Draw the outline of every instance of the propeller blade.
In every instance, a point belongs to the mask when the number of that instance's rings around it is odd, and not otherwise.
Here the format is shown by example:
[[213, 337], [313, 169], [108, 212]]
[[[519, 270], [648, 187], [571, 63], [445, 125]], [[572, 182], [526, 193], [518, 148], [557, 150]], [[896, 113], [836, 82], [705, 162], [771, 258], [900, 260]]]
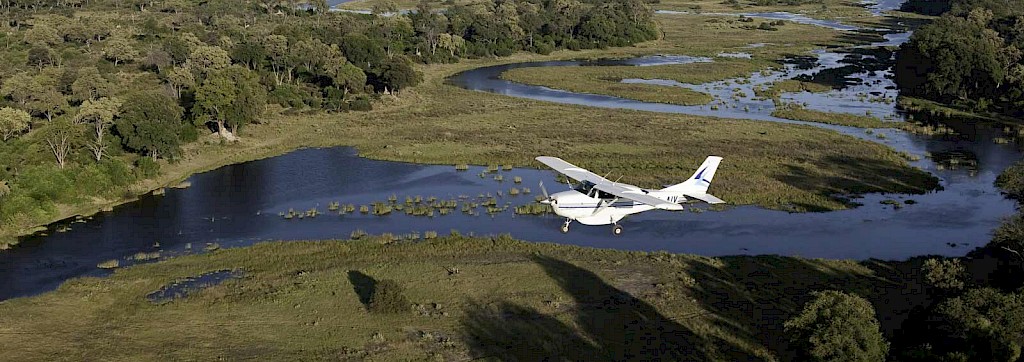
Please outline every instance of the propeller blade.
[[597, 208], [595, 210], [591, 215], [592, 216], [596, 215], [613, 204], [618, 201], [618, 198], [615, 198], [610, 201], [604, 204]]
[[551, 204], [551, 199], [543, 183], [543, 181], [540, 181], [539, 185], [544, 195], [544, 200], [540, 202], [547, 204]]

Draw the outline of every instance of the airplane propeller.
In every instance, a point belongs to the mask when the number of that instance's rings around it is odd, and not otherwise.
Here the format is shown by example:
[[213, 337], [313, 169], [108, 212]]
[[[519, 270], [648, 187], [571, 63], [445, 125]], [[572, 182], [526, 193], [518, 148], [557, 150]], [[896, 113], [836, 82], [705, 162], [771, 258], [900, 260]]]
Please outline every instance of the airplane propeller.
[[551, 204], [553, 200], [548, 193], [548, 192], [544, 186], [543, 181], [540, 181], [539, 185], [544, 195], [544, 199], [540, 202], [543, 204]]

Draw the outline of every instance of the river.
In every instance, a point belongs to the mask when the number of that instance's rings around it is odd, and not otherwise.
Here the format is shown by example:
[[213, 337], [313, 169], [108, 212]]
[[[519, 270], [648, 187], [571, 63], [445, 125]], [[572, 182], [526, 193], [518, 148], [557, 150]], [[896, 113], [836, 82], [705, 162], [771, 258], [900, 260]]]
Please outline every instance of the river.
[[[208, 247], [236, 247], [269, 240], [347, 239], [354, 231], [397, 234], [458, 231], [463, 234], [490, 235], [508, 233], [520, 239], [616, 249], [688, 253], [712, 256], [772, 254], [809, 257], [861, 259], [902, 259], [919, 255], [958, 256], [987, 243], [991, 230], [1006, 216], [1014, 212], [1014, 204], [1002, 197], [992, 184], [997, 174], [1022, 156], [1017, 147], [993, 142], [1002, 133], [998, 127], [969, 121], [950, 125], [958, 135], [922, 136], [887, 130], [885, 140], [859, 129], [785, 120], [771, 117], [771, 102], [757, 104], [752, 109], [692, 107], [647, 103], [604, 96], [582, 94], [512, 83], [497, 78], [502, 71], [516, 67], [576, 65], [580, 62], [545, 62], [507, 65], [472, 70], [452, 78], [451, 83], [465, 88], [562, 103], [807, 124], [886, 144], [916, 155], [932, 154], [936, 160], [957, 159], [977, 163], [970, 167], [952, 168], [950, 163], [925, 158], [914, 164], [941, 177], [944, 190], [923, 195], [865, 195], [857, 209], [823, 213], [789, 213], [750, 206], [732, 207], [724, 211], [646, 212], [624, 220], [625, 235], [615, 238], [607, 227], [575, 226], [568, 235], [557, 232], [562, 220], [552, 215], [538, 216], [516, 215], [511, 208], [532, 203], [541, 179], [553, 191], [561, 191], [551, 171], [519, 169], [491, 173], [479, 166], [458, 172], [453, 166], [432, 166], [361, 159], [349, 148], [305, 149], [277, 157], [229, 166], [190, 177], [188, 189], [168, 189], [164, 195], [148, 195], [95, 217], [67, 220], [51, 225], [46, 232], [23, 238], [21, 245], [0, 254], [0, 300], [52, 290], [69, 278], [86, 275], [101, 276], [110, 272], [96, 266], [112, 259], [125, 266], [157, 255], [161, 258], [201, 252]], [[471, 216], [457, 209], [448, 215], [412, 216], [398, 211], [384, 217], [354, 212], [343, 215], [328, 211], [330, 203], [365, 205], [386, 200], [393, 195], [403, 204], [406, 197], [434, 197], [459, 203], [484, 201], [493, 197], [499, 207], [509, 208], [489, 216], [481, 206]], [[905, 115], [886, 103], [859, 104], [842, 97], [889, 88], [892, 80], [884, 73], [849, 75], [854, 82], [831, 97], [818, 98], [807, 94], [786, 94], [784, 98], [807, 102], [810, 108], [859, 113], [865, 106], [900, 121]], [[751, 83], [772, 81], [844, 66], [845, 53], [818, 51], [815, 66], [802, 69], [795, 64], [772, 74], [754, 75]], [[654, 56], [628, 60], [602, 61], [590, 65], [628, 64], [637, 66], [714, 60], [682, 56]], [[286, 219], [280, 213], [314, 208], [326, 213], [314, 218]], [[715, 94], [725, 84], [683, 85]], [[888, 34], [885, 46], [905, 40], [906, 34]], [[531, 188], [532, 194], [510, 196], [509, 190]], [[880, 202], [891, 198], [906, 205], [898, 209]], [[751, 94], [739, 102], [759, 102]]]

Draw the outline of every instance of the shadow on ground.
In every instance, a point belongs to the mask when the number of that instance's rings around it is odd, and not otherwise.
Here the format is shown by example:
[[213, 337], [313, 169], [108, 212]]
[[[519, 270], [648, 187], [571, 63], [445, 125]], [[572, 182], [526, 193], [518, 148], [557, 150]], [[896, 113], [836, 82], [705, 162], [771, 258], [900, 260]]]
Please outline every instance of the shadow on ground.
[[512, 361], [567, 360], [607, 361], [636, 360], [675, 361], [708, 361], [791, 360], [796, 357], [790, 347], [783, 325], [800, 311], [805, 303], [811, 300], [813, 291], [839, 290], [863, 296], [874, 304], [884, 334], [891, 339], [906, 319], [926, 301], [927, 296], [914, 273], [920, 261], [895, 263], [872, 261], [861, 262], [821, 261], [778, 256], [728, 257], [682, 263], [679, 268], [693, 280], [692, 284], [673, 292], [674, 310], [672, 317], [664, 315], [651, 303], [661, 297], [649, 296], [641, 299], [609, 284], [593, 272], [568, 262], [545, 256], [534, 256], [533, 260], [572, 298], [567, 307], [545, 312], [505, 301], [471, 306], [462, 322], [469, 336], [468, 344], [474, 357]]
[[349, 280], [353, 287], [354, 291], [358, 296], [361, 303], [366, 307], [368, 307], [372, 296], [377, 284], [377, 280], [370, 276], [355, 270], [348, 270], [348, 276]]
[[471, 307], [463, 323], [472, 339], [473, 355], [512, 361], [559, 360], [614, 361], [629, 360], [702, 361], [710, 359], [706, 352], [708, 341], [696, 335], [686, 327], [660, 314], [652, 305], [608, 284], [593, 272], [564, 261], [544, 256], [536, 256], [532, 259], [571, 296], [573, 306], [565, 313], [572, 321], [565, 322], [531, 308], [501, 302], [489, 306], [477, 305]]

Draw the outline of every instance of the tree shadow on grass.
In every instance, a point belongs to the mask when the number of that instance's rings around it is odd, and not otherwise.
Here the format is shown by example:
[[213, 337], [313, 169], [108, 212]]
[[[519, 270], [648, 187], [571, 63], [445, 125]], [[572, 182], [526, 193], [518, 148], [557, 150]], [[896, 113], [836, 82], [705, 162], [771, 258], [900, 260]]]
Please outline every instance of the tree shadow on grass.
[[[704, 361], [712, 358], [708, 353], [709, 341], [695, 334], [688, 328], [660, 314], [654, 306], [606, 283], [595, 273], [564, 261], [544, 256], [536, 256], [532, 259], [573, 298], [574, 306], [567, 311], [574, 321], [567, 323], [531, 308], [501, 302], [489, 307], [477, 305], [471, 308], [463, 322], [472, 339], [469, 343], [475, 355], [511, 361], [560, 360], [595, 361], [649, 360], [660, 361]], [[730, 349], [726, 346], [715, 346], [719, 351]], [[750, 356], [734, 356], [741, 360]]]
[[872, 302], [886, 337], [891, 338], [914, 308], [922, 303], [924, 297], [916, 290], [908, 290], [905, 281], [905, 268], [896, 269], [891, 263], [873, 261], [846, 265], [836, 262], [827, 262], [780, 256], [741, 256], [720, 258], [721, 263], [689, 263], [687, 274], [696, 280], [693, 296], [704, 308], [717, 316], [717, 327], [738, 338], [767, 347], [778, 360], [793, 360], [797, 357], [789, 343], [784, 327], [785, 321], [796, 315], [813, 298], [812, 291], [839, 290], [859, 295]]
[[373, 293], [376, 287], [378, 281], [372, 277], [356, 270], [349, 270], [348, 273], [349, 282], [353, 285], [354, 291], [358, 296], [360, 301], [364, 306], [368, 307]]
[[579, 334], [574, 327], [532, 308], [517, 305], [507, 302], [501, 302], [489, 306], [480, 304], [471, 305], [462, 322], [471, 339], [468, 343], [471, 347], [474, 357], [482, 359], [493, 359], [505, 361], [557, 361], [568, 360], [577, 361], [596, 360], [602, 353], [599, 348]]

